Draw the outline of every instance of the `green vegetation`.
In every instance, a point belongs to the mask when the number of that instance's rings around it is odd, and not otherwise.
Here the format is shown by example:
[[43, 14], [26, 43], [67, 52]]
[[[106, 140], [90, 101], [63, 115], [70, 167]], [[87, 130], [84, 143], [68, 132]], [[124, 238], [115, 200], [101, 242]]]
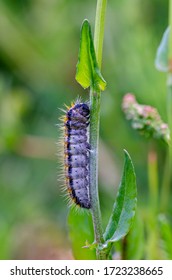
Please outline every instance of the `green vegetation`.
[[[61, 114], [60, 109], [64, 103], [70, 104], [71, 100], [75, 100], [79, 95], [88, 101], [88, 91], [82, 89], [75, 80], [80, 25], [84, 18], [89, 18], [90, 23], [93, 27], [96, 7], [96, 1], [58, 1], [38, 0], [22, 1], [2, 0], [0, 6], [0, 150], [0, 259], [65, 259], [72, 258], [71, 245], [73, 236], [72, 223], [69, 237], [67, 226], [67, 216], [70, 225], [70, 216], [61, 192], [61, 184], [57, 179], [60, 175], [60, 156], [57, 152], [56, 143], [60, 137], [60, 132], [56, 125]], [[166, 107], [166, 85], [167, 73], [159, 73], [154, 66], [155, 55], [165, 29], [168, 25], [168, 1], [117, 0], [108, 2], [102, 65], [103, 71], [103, 76], [107, 82], [107, 89], [101, 95], [99, 164], [99, 182], [100, 204], [103, 232], [105, 231], [117, 192], [117, 187], [122, 176], [123, 158], [123, 149], [127, 150], [132, 157], [137, 177], [138, 193], [137, 214], [129, 234], [122, 241], [116, 241], [114, 249], [114, 259], [120, 255], [122, 259], [164, 259], [171, 258], [172, 210], [170, 202], [171, 196], [171, 180], [168, 168], [168, 145], [158, 140], [150, 140], [145, 139], [132, 129], [125, 119], [121, 106], [124, 95], [129, 92], [134, 93], [139, 104], [148, 104], [156, 108], [164, 122], [168, 123], [170, 114]], [[80, 228], [82, 238], [77, 243], [88, 248], [93, 241], [91, 236], [93, 229], [90, 220], [91, 216], [87, 215], [85, 222], [90, 229], [89, 234], [84, 228]], [[81, 254], [78, 258], [95, 258], [95, 253], [83, 247]], [[76, 219], [77, 226], [82, 218], [78, 215]], [[167, 176], [163, 177], [165, 167]], [[81, 243], [86, 241], [85, 235], [89, 237], [86, 243]], [[97, 78], [104, 82], [99, 74]], [[98, 59], [99, 69], [101, 63]], [[87, 252], [87, 257], [82, 252]]]

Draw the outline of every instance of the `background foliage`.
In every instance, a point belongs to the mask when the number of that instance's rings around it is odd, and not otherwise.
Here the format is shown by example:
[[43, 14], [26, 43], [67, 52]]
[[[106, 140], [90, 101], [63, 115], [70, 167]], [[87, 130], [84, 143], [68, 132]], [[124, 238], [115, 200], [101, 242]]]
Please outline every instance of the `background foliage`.
[[[56, 144], [60, 136], [59, 128], [55, 127], [62, 112], [57, 108], [62, 108], [64, 103], [68, 104], [82, 94], [83, 99], [88, 99], [88, 90], [82, 90], [75, 80], [75, 76], [81, 24], [84, 18], [88, 18], [93, 27], [96, 1], [89, 0], [85, 1], [75, 0], [71, 1], [61, 0], [0, 0], [0, 6], [0, 259], [61, 259], [72, 258], [66, 223], [68, 210], [61, 193], [60, 184], [57, 179], [60, 173], [60, 158]], [[134, 238], [138, 244], [140, 255], [131, 245], [124, 257], [129, 258], [167, 258], [166, 254], [158, 249], [158, 253], [154, 255], [149, 244], [154, 244], [155, 236], [147, 241], [142, 229], [149, 216], [147, 205], [148, 196], [147, 161], [148, 142], [134, 131], [125, 120], [121, 108], [122, 98], [126, 92], [133, 92], [140, 103], [148, 104], [158, 108], [163, 120], [167, 121], [166, 110], [166, 75], [159, 72], [154, 68], [154, 63], [156, 51], [168, 21], [168, 0], [143, 0], [112, 0], [108, 2], [102, 72], [108, 84], [107, 89], [102, 95], [100, 142], [100, 163], [99, 174], [101, 206], [104, 226], [107, 223], [121, 175], [123, 162], [123, 149], [127, 149], [132, 157], [137, 176], [138, 190], [138, 212], [139, 216], [136, 220], [137, 232], [132, 232], [129, 238]], [[157, 146], [159, 162], [159, 179], [161, 183], [166, 149], [165, 144], [157, 142]], [[172, 210], [170, 204], [168, 209], [170, 217]], [[171, 234], [169, 229], [168, 239]], [[149, 223], [150, 227], [155, 225]]]

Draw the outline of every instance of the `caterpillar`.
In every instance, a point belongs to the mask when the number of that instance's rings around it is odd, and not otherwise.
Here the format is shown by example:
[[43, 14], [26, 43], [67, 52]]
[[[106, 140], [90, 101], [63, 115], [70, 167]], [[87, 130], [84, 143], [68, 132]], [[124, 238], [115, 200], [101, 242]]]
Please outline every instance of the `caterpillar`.
[[85, 103], [81, 103], [78, 101], [70, 106], [72, 107], [67, 107], [67, 111], [65, 112], [64, 123], [64, 168], [66, 187], [70, 197], [74, 203], [82, 208], [90, 209], [91, 207], [89, 189], [89, 155], [90, 145], [87, 140], [90, 114], [89, 106]]

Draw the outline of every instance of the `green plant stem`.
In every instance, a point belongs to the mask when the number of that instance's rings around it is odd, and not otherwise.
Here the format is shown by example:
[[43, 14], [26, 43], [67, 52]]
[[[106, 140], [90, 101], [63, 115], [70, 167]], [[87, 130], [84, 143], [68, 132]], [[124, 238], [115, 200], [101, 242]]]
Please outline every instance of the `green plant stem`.
[[157, 231], [158, 233], [157, 226], [157, 222], [155, 218], [157, 214], [158, 202], [158, 169], [157, 154], [152, 142], [148, 143], [150, 144], [148, 154], [148, 175], [149, 195], [149, 208], [147, 220], [148, 221], [147, 225], [148, 237], [147, 244], [148, 242], [147, 251], [147, 258], [149, 259], [153, 259], [158, 258], [158, 236]]
[[[91, 147], [90, 158], [90, 193], [92, 209], [91, 208], [93, 223], [94, 225], [95, 241], [98, 245], [97, 250], [97, 259], [104, 259], [106, 258], [99, 248], [104, 242], [100, 208], [99, 198], [98, 191], [98, 150], [99, 136], [99, 132], [100, 112], [101, 92], [95, 92], [91, 87], [90, 92], [90, 143]], [[104, 27], [106, 7], [107, 0], [98, 0], [97, 3], [96, 15], [95, 24], [95, 32], [94, 39], [96, 55], [99, 67], [101, 68], [102, 54], [103, 43], [104, 31]]]
[[[169, 24], [170, 28], [169, 39], [169, 50], [168, 54], [169, 68], [167, 79], [167, 107], [166, 105], [167, 111], [168, 123], [170, 131], [170, 134], [172, 140], [172, 2], [172, 0], [169, 0]], [[169, 204], [170, 188], [171, 177], [172, 171], [172, 141], [170, 140], [167, 153], [166, 155], [166, 159], [164, 171], [164, 177], [162, 185], [161, 202], [161, 210], [165, 212], [167, 211], [167, 208]]]
[[172, 171], [172, 0], [170, 0], [169, 5], [169, 22], [170, 30], [169, 47], [169, 71], [167, 81], [167, 109], [168, 119], [168, 123], [170, 130], [171, 139], [169, 145], [169, 171], [170, 169], [169, 176], [169, 185], [170, 187], [170, 183]]
[[[91, 107], [90, 124], [90, 143], [91, 147], [90, 158], [90, 193], [91, 201], [92, 209], [91, 207], [93, 221], [95, 237], [95, 242], [100, 245], [100, 244], [104, 243], [102, 226], [101, 219], [100, 205], [99, 201], [98, 188], [98, 148], [99, 136], [100, 106], [100, 92], [94, 94], [92, 91], [90, 94]], [[100, 253], [97, 249], [97, 258], [100, 259]]]
[[100, 70], [101, 68], [102, 57], [103, 43], [104, 34], [105, 18], [106, 8], [107, 4], [107, 0], [97, 0], [96, 16], [95, 21], [95, 25], [94, 40], [94, 44], [97, 60]]
[[155, 214], [157, 210], [158, 200], [158, 173], [157, 158], [157, 154], [155, 150], [150, 143], [150, 145], [148, 153], [148, 178], [149, 190], [150, 208], [151, 213]]
[[[168, 55], [169, 61], [169, 63], [172, 58], [172, 33], [170, 29], [170, 33], [169, 38], [170, 36], [169, 41], [169, 51]], [[172, 28], [172, 0], [169, 0], [169, 26], [171, 30]]]
[[[165, 165], [164, 172], [164, 176], [162, 188], [161, 199], [161, 210], [164, 212], [166, 212], [169, 204], [170, 192], [170, 187], [172, 167], [172, 141], [170, 140], [167, 151]], [[167, 111], [168, 123], [170, 131], [171, 139], [172, 137], [172, 73], [170, 72], [168, 73], [167, 84]]]
[[91, 110], [92, 112], [90, 118], [90, 142], [91, 146], [90, 159], [90, 192], [92, 209], [92, 213], [95, 232], [95, 241], [98, 243], [103, 243], [103, 235], [101, 223], [101, 217], [99, 200], [98, 191], [98, 146], [99, 136], [98, 138], [99, 132], [99, 122], [100, 102], [100, 93], [99, 95], [91, 93], [91, 103], [92, 105]]

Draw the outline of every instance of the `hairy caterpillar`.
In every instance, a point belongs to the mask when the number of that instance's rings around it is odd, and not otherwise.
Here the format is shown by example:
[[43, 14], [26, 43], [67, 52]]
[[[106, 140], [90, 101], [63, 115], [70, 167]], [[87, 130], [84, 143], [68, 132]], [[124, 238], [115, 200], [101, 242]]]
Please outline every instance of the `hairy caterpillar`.
[[89, 124], [90, 112], [89, 106], [85, 103], [77, 102], [70, 107], [67, 107], [67, 111], [65, 112], [64, 123], [64, 164], [65, 178], [67, 190], [73, 202], [80, 207], [89, 209], [91, 206], [89, 192], [89, 152], [90, 146], [87, 139], [88, 129]]

